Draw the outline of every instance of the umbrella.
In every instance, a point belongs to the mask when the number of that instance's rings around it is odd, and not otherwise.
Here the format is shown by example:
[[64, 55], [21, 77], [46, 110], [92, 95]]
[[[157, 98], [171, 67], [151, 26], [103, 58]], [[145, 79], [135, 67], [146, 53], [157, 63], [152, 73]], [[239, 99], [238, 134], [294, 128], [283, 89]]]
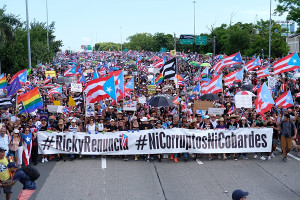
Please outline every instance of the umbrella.
[[207, 66], [210, 66], [210, 63], [203, 63], [199, 65], [205, 67]]
[[149, 105], [153, 106], [154, 107], [159, 107], [163, 106], [164, 107], [168, 107], [174, 104], [173, 101], [174, 99], [175, 98], [169, 95], [166, 95], [162, 94], [164, 95], [159, 95], [152, 97], [149, 101]]
[[218, 95], [209, 93], [210, 94], [205, 94], [200, 97], [200, 100], [221, 100]]
[[257, 96], [255, 94], [249, 91], [241, 91], [236, 94], [237, 95], [246, 95]]
[[249, 91], [254, 91], [252, 90], [254, 86], [255, 85], [249, 84], [251, 85], [244, 85], [243, 84], [242, 89]]
[[213, 54], [211, 53], [206, 53], [205, 55], [209, 56]]

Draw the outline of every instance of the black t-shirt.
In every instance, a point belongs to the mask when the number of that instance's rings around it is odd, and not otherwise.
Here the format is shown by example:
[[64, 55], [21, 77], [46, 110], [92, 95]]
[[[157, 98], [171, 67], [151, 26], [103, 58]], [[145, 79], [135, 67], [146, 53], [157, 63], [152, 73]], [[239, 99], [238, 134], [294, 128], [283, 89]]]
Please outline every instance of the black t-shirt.
[[149, 124], [145, 124], [141, 123], [139, 127], [140, 130], [148, 130], [153, 128], [153, 126], [152, 125], [148, 123]]
[[58, 124], [55, 128], [55, 130], [60, 132], [67, 131], [68, 131], [68, 126], [64, 125], [63, 128], [60, 128]]
[[275, 127], [273, 128], [273, 138], [278, 139], [279, 133], [278, 135], [278, 130], [276, 130], [274, 128], [276, 128], [278, 127], [276, 123], [272, 123], [268, 122], [267, 125], [267, 127], [271, 127], [271, 126]]
[[41, 131], [47, 131], [48, 127], [46, 124], [45, 126], [40, 126], [42, 127], [38, 130]]
[[230, 129], [228, 128], [232, 129], [236, 128], [235, 129], [239, 126], [238, 125], [235, 121], [233, 124], [230, 122], [228, 122], [227, 125], [227, 129]]

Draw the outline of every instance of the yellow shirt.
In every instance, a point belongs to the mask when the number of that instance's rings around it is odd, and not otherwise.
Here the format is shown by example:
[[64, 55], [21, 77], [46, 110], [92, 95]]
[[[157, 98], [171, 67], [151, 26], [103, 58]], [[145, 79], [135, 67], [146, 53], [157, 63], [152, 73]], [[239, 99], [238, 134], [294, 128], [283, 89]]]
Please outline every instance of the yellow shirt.
[[5, 156], [4, 158], [0, 160], [0, 178], [5, 181], [9, 179], [10, 178], [10, 174], [7, 167], [8, 163], [9, 163], [7, 158]]

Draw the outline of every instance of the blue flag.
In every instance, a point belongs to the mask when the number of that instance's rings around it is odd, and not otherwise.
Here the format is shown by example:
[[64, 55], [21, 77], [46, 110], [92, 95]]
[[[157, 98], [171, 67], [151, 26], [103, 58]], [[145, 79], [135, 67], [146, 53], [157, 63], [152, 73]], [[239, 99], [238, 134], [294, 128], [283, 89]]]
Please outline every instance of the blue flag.
[[8, 96], [12, 96], [14, 94], [20, 89], [22, 88], [18, 77], [16, 77], [7, 88], [7, 94]]

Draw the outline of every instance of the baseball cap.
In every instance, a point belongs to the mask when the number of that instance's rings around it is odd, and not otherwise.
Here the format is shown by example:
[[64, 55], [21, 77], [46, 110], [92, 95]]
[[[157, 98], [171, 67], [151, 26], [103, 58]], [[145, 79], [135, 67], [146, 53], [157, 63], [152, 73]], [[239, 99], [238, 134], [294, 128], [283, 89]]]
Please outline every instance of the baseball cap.
[[244, 197], [248, 196], [250, 194], [247, 192], [245, 192], [241, 190], [235, 190], [232, 194], [232, 199], [235, 200], [239, 200]]
[[18, 168], [18, 165], [14, 162], [10, 162], [7, 166], [7, 168]]
[[0, 152], [3, 152], [7, 150], [1, 147], [0, 148]]

